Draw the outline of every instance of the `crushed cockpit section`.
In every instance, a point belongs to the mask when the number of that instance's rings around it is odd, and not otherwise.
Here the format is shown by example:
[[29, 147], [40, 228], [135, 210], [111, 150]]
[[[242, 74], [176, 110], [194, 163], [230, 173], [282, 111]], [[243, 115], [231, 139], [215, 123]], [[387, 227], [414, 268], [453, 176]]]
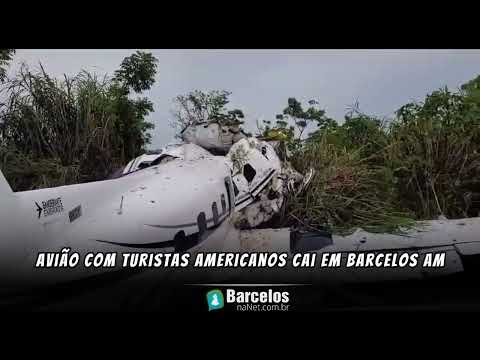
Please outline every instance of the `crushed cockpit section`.
[[149, 167], [159, 165], [177, 159], [191, 161], [210, 156], [224, 157], [226, 164], [231, 168], [232, 180], [235, 196], [235, 212], [233, 218], [234, 225], [240, 229], [251, 229], [269, 221], [281, 211], [288, 194], [297, 194], [305, 189], [314, 174], [312, 170], [305, 176], [296, 171], [288, 161], [288, 155], [280, 150], [280, 143], [276, 141], [266, 141], [253, 137], [248, 137], [240, 128], [238, 124], [230, 125], [222, 125], [216, 122], [201, 123], [187, 127], [181, 134], [184, 143], [169, 145], [155, 154], [144, 154], [131, 161], [123, 170], [122, 176]]

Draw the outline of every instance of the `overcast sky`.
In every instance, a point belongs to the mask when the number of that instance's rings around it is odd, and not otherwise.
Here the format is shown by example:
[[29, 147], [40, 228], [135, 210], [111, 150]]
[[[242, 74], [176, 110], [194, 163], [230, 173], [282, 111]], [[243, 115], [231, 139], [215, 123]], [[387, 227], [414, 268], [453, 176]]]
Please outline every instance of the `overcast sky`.
[[[480, 74], [480, 50], [152, 50], [144, 49], [153, 53], [160, 60], [156, 82], [150, 91], [145, 93], [154, 103], [155, 112], [148, 119], [155, 124], [151, 148], [158, 148], [172, 141], [174, 130], [169, 126], [174, 97], [192, 90], [227, 90], [232, 92], [231, 108], [239, 107], [246, 114], [246, 129], [254, 132], [256, 119], [272, 119], [286, 107], [288, 97], [294, 97], [302, 101], [317, 99], [330, 117], [342, 122], [346, 108], [358, 99], [362, 112], [379, 116], [390, 116], [402, 105], [413, 100], [421, 101], [426, 94], [444, 86], [454, 89]], [[14, 72], [22, 61], [36, 67], [40, 61], [48, 73], [59, 76], [64, 73], [73, 75], [83, 69], [111, 75], [117, 69], [123, 58], [132, 54], [136, 50], [17, 50], [10, 71]]]

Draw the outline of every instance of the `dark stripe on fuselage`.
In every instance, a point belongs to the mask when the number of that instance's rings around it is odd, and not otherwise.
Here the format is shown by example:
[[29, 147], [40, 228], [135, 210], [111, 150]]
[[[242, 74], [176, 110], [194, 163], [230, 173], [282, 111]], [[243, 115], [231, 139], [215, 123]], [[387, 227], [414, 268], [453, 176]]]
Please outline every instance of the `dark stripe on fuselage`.
[[159, 249], [171, 247], [175, 249], [175, 251], [185, 251], [203, 241], [218, 227], [223, 223], [227, 216], [225, 216], [216, 224], [208, 228], [204, 226], [208, 223], [205, 220], [205, 225], [202, 225], [201, 217], [199, 213], [199, 219], [196, 224], [199, 228], [198, 232], [187, 235], [185, 235], [184, 229], [177, 232], [173, 240], [169, 240], [161, 242], [145, 243], [123, 243], [98, 239], [94, 239], [95, 241], [129, 248], [148, 249]]
[[251, 193], [255, 193], [257, 190], [259, 188], [269, 180], [274, 174], [276, 170], [272, 170], [267, 177], [258, 184], [251, 192]]
[[273, 175], [274, 175], [275, 171], [276, 170], [272, 170], [253, 190], [248, 194], [241, 198], [236, 202], [235, 206], [238, 206], [251, 199], [252, 199], [252, 194], [257, 191], [260, 187], [270, 180]]
[[115, 245], [132, 248], [143, 248], [147, 249], [150, 248], [155, 249], [162, 248], [175, 247], [175, 242], [174, 240], [170, 240], [162, 242], [146, 243], [138, 243], [134, 244], [130, 243], [122, 243], [96, 239], [95, 241]]

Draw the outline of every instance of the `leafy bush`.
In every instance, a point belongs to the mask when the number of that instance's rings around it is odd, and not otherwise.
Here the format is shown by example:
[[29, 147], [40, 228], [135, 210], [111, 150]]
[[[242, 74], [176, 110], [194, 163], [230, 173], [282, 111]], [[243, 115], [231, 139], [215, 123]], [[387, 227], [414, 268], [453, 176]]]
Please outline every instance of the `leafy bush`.
[[149, 88], [153, 80], [144, 74], [154, 75], [155, 62], [149, 57], [145, 58], [147, 63], [139, 62], [145, 55], [138, 51], [132, 61], [123, 60], [121, 71], [116, 73], [114, 79], [100, 78], [84, 71], [73, 77], [65, 76], [63, 80], [52, 78], [41, 67], [40, 71], [34, 72], [24, 65], [13, 79], [9, 79], [2, 88], [2, 94], [6, 101], [0, 104], [0, 164], [13, 189], [17, 191], [99, 180], [103, 179], [115, 169], [125, 164], [128, 160], [141, 154], [150, 140], [147, 131], [154, 126], [145, 121], [145, 116], [154, 109], [152, 104], [147, 98], [131, 99], [129, 92]]
[[409, 103], [399, 109], [394, 120], [387, 126], [377, 118], [363, 114], [356, 109], [348, 114], [343, 125], [329, 126], [312, 134], [301, 148], [294, 153], [294, 163], [300, 171], [305, 172], [311, 167], [318, 172], [304, 196], [289, 201], [288, 222], [293, 220], [315, 227], [325, 226], [340, 232], [358, 226], [375, 231], [392, 230], [410, 222], [409, 218], [432, 219], [442, 215], [451, 218], [478, 216], [480, 209], [480, 76], [461, 87], [462, 91], [454, 94], [447, 89], [438, 90], [427, 96], [423, 103]]
[[478, 103], [470, 102], [467, 93], [452, 94], [447, 88], [428, 95], [423, 104], [407, 104], [398, 111], [398, 120], [391, 125], [390, 144], [385, 150], [393, 171], [398, 180], [397, 187], [402, 195], [401, 202], [415, 213], [418, 219], [430, 219], [442, 215], [452, 218], [477, 216], [480, 209], [480, 115]]

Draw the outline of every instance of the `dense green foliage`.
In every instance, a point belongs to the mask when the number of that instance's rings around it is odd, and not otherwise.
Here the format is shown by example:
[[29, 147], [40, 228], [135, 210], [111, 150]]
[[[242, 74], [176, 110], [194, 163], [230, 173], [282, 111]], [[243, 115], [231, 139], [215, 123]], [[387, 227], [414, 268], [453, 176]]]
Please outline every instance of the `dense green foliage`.
[[480, 103], [473, 101], [468, 91], [458, 94], [453, 94], [446, 89], [442, 89], [427, 96], [423, 104], [407, 104], [398, 111], [398, 118], [391, 128], [390, 135], [390, 145], [386, 151], [389, 166], [394, 170], [399, 191], [402, 195], [402, 203], [414, 210], [418, 218], [430, 218], [440, 215], [455, 217], [477, 216], [480, 208]]
[[327, 136], [322, 136], [304, 145], [301, 150], [295, 151], [292, 163], [301, 173], [307, 173], [310, 167], [316, 171], [315, 175], [306, 191], [299, 195], [288, 198], [287, 213], [283, 225], [300, 225], [316, 229], [326, 228], [338, 232], [346, 232], [358, 226], [370, 231], [392, 232], [399, 230], [399, 226], [409, 226], [412, 222], [412, 215], [409, 211], [398, 206], [395, 181], [391, 170], [387, 167], [371, 163], [358, 151], [339, 146], [330, 142]]
[[131, 93], [149, 89], [153, 83], [156, 71], [156, 59], [149, 54], [138, 52], [123, 61], [113, 79], [100, 78], [84, 71], [73, 77], [64, 76], [62, 80], [53, 78], [44, 71], [43, 67], [38, 71], [32, 71], [24, 64], [15, 77], [6, 81], [2, 89], [2, 98], [6, 99], [0, 105], [0, 166], [13, 188], [18, 191], [105, 179], [114, 170], [132, 158], [141, 154], [150, 140], [148, 132], [154, 126], [144, 119], [153, 109], [153, 104], [146, 98], [132, 98]]
[[[284, 223], [301, 222], [314, 227], [324, 226], [339, 231], [361, 226], [372, 231], [391, 231], [409, 223], [411, 219], [434, 219], [441, 215], [451, 218], [478, 216], [480, 209], [480, 76], [461, 87], [460, 93], [453, 93], [446, 89], [441, 89], [426, 96], [423, 102], [406, 104], [397, 111], [395, 118], [388, 122], [361, 113], [357, 106], [345, 117], [345, 121], [340, 125], [334, 122], [311, 134], [293, 154], [293, 163], [302, 173], [311, 168], [316, 169], [316, 174], [307, 192], [296, 198], [289, 199], [288, 211]], [[299, 141], [298, 134], [293, 141]]]

